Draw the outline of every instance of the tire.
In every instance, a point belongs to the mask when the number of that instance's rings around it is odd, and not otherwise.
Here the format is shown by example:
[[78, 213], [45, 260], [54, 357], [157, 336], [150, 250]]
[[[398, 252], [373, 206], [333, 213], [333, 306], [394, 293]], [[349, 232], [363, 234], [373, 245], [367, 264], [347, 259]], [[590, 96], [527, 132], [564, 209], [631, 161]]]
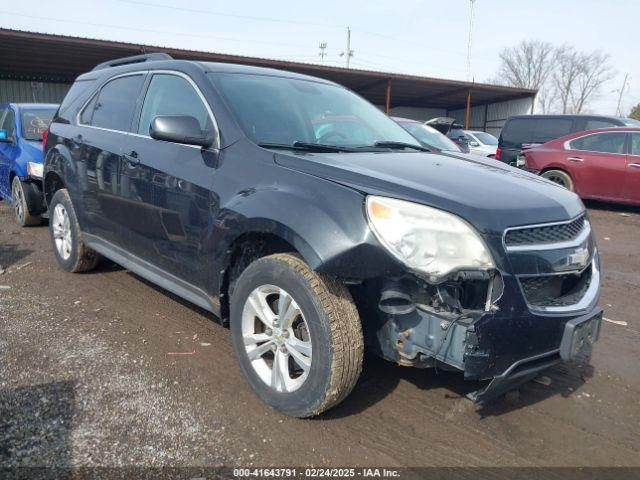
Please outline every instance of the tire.
[[40, 225], [42, 221], [40, 215], [34, 215], [30, 213], [30, 209], [33, 210], [32, 206], [28, 202], [29, 195], [26, 188], [31, 188], [19, 179], [19, 177], [15, 176], [12, 181], [12, 205], [17, 222], [21, 227], [34, 226]]
[[66, 189], [56, 191], [49, 205], [50, 213], [49, 229], [50, 231], [54, 254], [60, 265], [64, 270], [74, 273], [84, 272], [94, 269], [98, 264], [101, 258], [99, 254], [86, 246], [82, 239], [82, 235], [72, 203]]
[[542, 177], [547, 179], [571, 191], [574, 191], [574, 184], [569, 174], [561, 170], [553, 169], [555, 170], [548, 170], [541, 174]]
[[[313, 272], [299, 256], [292, 254], [275, 254], [254, 261], [242, 273], [235, 284], [231, 297], [230, 324], [233, 344], [243, 374], [257, 395], [265, 402], [286, 415], [302, 418], [315, 416], [335, 406], [347, 397], [355, 385], [361, 372], [364, 348], [361, 323], [351, 295], [345, 286], [334, 278]], [[272, 330], [258, 319], [257, 310], [261, 309], [263, 319], [270, 316]], [[280, 319], [278, 305], [283, 305], [284, 312], [295, 312]], [[276, 369], [281, 375], [274, 375], [273, 365], [277, 363], [285, 369]], [[256, 339], [245, 346], [245, 339], [255, 335]]]

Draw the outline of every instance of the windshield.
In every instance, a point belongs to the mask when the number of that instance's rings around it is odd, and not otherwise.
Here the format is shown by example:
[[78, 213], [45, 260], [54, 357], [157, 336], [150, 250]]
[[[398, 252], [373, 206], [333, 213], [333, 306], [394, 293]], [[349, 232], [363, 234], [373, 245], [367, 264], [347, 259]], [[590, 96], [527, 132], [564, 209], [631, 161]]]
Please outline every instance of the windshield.
[[48, 127], [52, 119], [56, 109], [28, 109], [21, 112], [22, 136], [25, 140], [32, 141], [42, 141], [42, 134]]
[[426, 145], [442, 151], [447, 151], [460, 152], [460, 150], [454, 142], [449, 139], [444, 135], [432, 127], [418, 123], [409, 122], [405, 123], [400, 123], [401, 126], [421, 142]]
[[359, 147], [372, 146], [379, 142], [396, 142], [419, 146], [415, 139], [373, 105], [343, 87], [318, 82], [280, 77], [244, 74], [216, 74], [215, 79], [223, 97], [234, 113], [242, 129], [257, 144], [292, 145], [296, 142], [344, 147]]
[[482, 144], [486, 145], [497, 146], [498, 144], [498, 139], [492, 135], [488, 133], [484, 132], [474, 132], [472, 133]]

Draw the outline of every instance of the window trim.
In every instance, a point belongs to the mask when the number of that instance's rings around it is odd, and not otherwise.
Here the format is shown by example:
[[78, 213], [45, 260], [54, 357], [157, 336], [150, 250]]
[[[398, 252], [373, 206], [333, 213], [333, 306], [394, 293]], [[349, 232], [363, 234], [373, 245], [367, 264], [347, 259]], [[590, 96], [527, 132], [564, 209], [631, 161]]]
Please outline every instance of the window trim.
[[[216, 117], [213, 112], [209, 103], [198, 86], [189, 75], [179, 71], [163, 69], [164, 70], [145, 70], [125, 73], [111, 77], [100, 85], [93, 94], [90, 95], [79, 110], [75, 117], [76, 125], [86, 128], [90, 128], [122, 134], [130, 136], [154, 140], [149, 135], [145, 135], [134, 132], [130, 132], [111, 129], [84, 124], [80, 122], [80, 117], [85, 108], [107, 83], [118, 78], [135, 75], [162, 74], [169, 74], [178, 76], [187, 80], [193, 87], [203, 103], [208, 113], [211, 117], [215, 135], [214, 146], [209, 148], [219, 149], [221, 144], [220, 132]], [[145, 80], [142, 84], [146, 86], [140, 107], [139, 112], [137, 107], [134, 113], [141, 114], [142, 109], [148, 88], [150, 83]], [[175, 142], [177, 144], [192, 148], [202, 149], [204, 147]], [[141, 99], [141, 94], [139, 94], [136, 102]], [[139, 115], [136, 124], [136, 126], [139, 122]]]
[[[563, 143], [564, 149], [568, 151], [572, 151], [592, 153], [598, 154], [617, 155], [628, 155], [628, 139], [629, 131], [607, 131], [605, 132], [595, 132], [568, 140]], [[625, 135], [623, 146], [624, 150], [622, 153], [597, 151], [591, 150], [587, 150], [571, 148], [571, 143], [576, 140], [596, 135], [606, 135], [608, 134], [621, 134]]]
[[76, 125], [88, 128], [92, 128], [107, 131], [128, 134], [130, 132], [91, 125], [88, 125], [81, 122], [81, 116], [85, 109], [92, 100], [101, 93], [101, 90], [108, 84], [117, 79], [130, 76], [135, 76], [140, 75], [145, 76], [148, 71], [137, 71], [135, 72], [130, 72], [110, 77], [97, 88], [95, 92], [93, 92], [83, 104], [76, 115]]

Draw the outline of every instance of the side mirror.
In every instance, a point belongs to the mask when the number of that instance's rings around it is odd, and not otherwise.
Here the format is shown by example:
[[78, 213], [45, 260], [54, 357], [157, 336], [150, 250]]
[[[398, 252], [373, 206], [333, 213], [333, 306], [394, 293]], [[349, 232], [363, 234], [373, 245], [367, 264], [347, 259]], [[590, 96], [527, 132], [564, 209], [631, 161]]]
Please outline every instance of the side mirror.
[[479, 143], [475, 141], [470, 141], [469, 144], [470, 146], [477, 147], [479, 146]]
[[161, 116], [156, 116], [153, 120], [150, 127], [150, 136], [157, 140], [194, 145], [205, 147], [211, 147], [214, 143], [214, 137], [213, 132], [203, 132], [197, 119], [191, 116], [185, 115], [165, 115]]
[[13, 142], [13, 138], [8, 135], [10, 134], [6, 131], [8, 130], [0, 129], [0, 142], [5, 143], [11, 143]]

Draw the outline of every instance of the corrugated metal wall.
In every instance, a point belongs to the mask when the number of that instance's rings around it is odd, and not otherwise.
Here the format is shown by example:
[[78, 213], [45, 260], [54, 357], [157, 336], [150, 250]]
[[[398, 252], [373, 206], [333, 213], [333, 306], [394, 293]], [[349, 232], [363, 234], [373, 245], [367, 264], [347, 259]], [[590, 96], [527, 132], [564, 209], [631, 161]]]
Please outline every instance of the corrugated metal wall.
[[[492, 134], [498, 137], [506, 119], [511, 116], [527, 114], [531, 113], [532, 102], [531, 98], [523, 98], [514, 100], [472, 107], [470, 113], [470, 130], [482, 130]], [[460, 123], [464, 125], [466, 120], [466, 109], [459, 109], [448, 112], [448, 116], [455, 118]]]
[[0, 79], [0, 103], [10, 102], [35, 103], [60, 103], [63, 99], [71, 85], [60, 83], [38, 82]]

